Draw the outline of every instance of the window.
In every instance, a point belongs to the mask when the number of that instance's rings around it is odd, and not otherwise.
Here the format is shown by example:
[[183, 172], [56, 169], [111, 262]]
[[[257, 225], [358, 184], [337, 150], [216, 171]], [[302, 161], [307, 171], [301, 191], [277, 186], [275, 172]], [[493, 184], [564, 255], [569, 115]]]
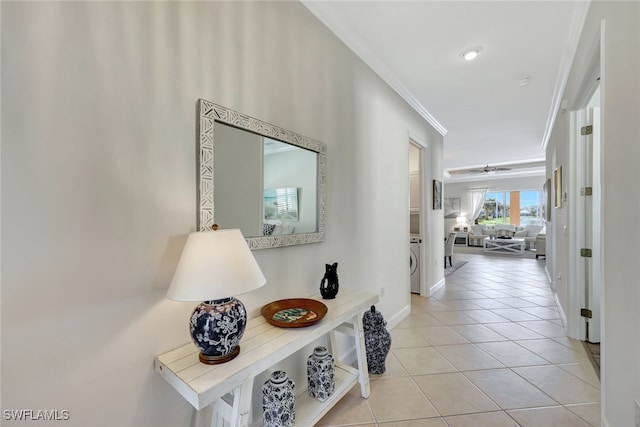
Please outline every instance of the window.
[[478, 219], [478, 224], [489, 224], [504, 223], [513, 224], [517, 226], [523, 226], [533, 224], [543, 224], [542, 218], [541, 201], [541, 192], [536, 190], [524, 190], [522, 191], [498, 192], [487, 192], [483, 208]]

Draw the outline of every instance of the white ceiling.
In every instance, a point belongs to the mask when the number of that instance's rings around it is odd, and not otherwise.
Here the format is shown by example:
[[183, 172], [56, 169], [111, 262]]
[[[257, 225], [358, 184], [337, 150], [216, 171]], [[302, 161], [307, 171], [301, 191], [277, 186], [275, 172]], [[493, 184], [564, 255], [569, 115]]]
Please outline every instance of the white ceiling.
[[[518, 173], [544, 174], [544, 167], [539, 165], [545, 156], [544, 145], [564, 87], [588, 5], [585, 0], [539, 1], [314, 1], [303, 0], [303, 4], [438, 130], [444, 135], [444, 158], [445, 178], [450, 170], [495, 166], [508, 166]], [[464, 61], [460, 54], [463, 49], [481, 45], [482, 51], [473, 62]], [[530, 80], [526, 86], [520, 85], [520, 80], [526, 77]], [[462, 177], [454, 174], [451, 179], [459, 181]], [[467, 176], [471, 179], [480, 177], [475, 174]]]

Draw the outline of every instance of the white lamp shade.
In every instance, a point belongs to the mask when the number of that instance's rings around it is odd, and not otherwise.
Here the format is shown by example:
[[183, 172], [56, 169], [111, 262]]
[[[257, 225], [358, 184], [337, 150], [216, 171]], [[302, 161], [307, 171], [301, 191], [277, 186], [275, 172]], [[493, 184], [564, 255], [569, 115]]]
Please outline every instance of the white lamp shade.
[[192, 232], [188, 237], [167, 294], [167, 298], [178, 301], [204, 301], [226, 298], [249, 292], [264, 285], [266, 280], [239, 229], [229, 229], [207, 232]]
[[464, 216], [458, 216], [460, 217], [456, 217], [456, 222], [459, 223], [465, 223], [467, 222], [467, 218]]

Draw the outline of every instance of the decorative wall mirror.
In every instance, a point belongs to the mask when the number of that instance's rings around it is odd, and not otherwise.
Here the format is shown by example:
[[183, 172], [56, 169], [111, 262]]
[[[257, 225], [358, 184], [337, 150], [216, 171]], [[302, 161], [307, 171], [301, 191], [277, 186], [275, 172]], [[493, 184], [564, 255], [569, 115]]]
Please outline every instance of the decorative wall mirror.
[[198, 230], [210, 230], [214, 222], [224, 229], [240, 228], [251, 250], [320, 242], [324, 240], [325, 216], [326, 146], [322, 143], [207, 101], [200, 98], [198, 102], [197, 154], [198, 158], [198, 201], [199, 205]]

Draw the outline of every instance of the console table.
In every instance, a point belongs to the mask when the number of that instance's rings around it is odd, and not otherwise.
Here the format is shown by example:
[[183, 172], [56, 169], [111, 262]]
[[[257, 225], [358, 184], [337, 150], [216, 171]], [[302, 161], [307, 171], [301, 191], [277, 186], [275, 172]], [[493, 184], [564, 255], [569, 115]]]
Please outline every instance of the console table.
[[463, 245], [468, 246], [468, 237], [469, 233], [468, 232], [460, 231], [456, 231], [456, 235], [454, 243], [457, 245]]
[[524, 252], [525, 244], [525, 239], [521, 238], [513, 238], [509, 239], [493, 238], [487, 237], [483, 239], [483, 252], [494, 252], [516, 253], [521, 254]]
[[[348, 334], [353, 337], [357, 356], [357, 369], [336, 362], [335, 376], [336, 386], [333, 395], [323, 403], [307, 395], [307, 391], [296, 386], [296, 425], [312, 425], [321, 419], [349, 390], [352, 386], [359, 382], [362, 396], [368, 398], [370, 391], [361, 314], [379, 301], [377, 294], [342, 289], [334, 300], [323, 300], [319, 294], [310, 297], [323, 302], [329, 310], [324, 318], [316, 324], [305, 328], [280, 328], [270, 325], [261, 316], [250, 319], [240, 344], [241, 350], [239, 356], [229, 362], [217, 365], [207, 365], [199, 362], [197, 349], [194, 344], [190, 343], [155, 357], [155, 370], [195, 408], [191, 426], [204, 426], [208, 415], [203, 411], [211, 409], [211, 426], [222, 426], [224, 420], [232, 426], [248, 426], [251, 407], [251, 396], [254, 378], [269, 369], [277, 363], [328, 333], [329, 348], [335, 353], [336, 347], [335, 332]], [[261, 414], [254, 414], [254, 421], [261, 418]]]

